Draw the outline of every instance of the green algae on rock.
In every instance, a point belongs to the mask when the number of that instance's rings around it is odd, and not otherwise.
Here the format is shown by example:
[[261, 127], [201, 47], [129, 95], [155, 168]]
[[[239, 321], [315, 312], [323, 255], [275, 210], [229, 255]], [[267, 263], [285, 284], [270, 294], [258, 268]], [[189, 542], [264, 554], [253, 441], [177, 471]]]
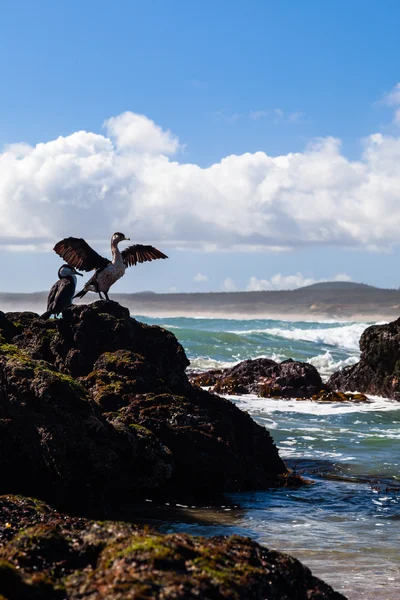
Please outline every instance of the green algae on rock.
[[147, 479], [143, 475], [141, 458], [145, 453], [146, 441], [126, 425], [108, 420], [98, 412], [86, 389], [70, 376], [56, 371], [53, 365], [41, 360], [34, 360], [25, 352], [11, 345], [3, 345], [0, 349], [0, 463], [2, 475], [0, 483], [0, 491], [23, 493], [36, 496], [62, 505], [72, 510], [98, 510], [103, 513], [117, 503], [117, 494], [131, 494], [133, 499], [142, 490], [163, 486], [171, 474], [171, 461], [165, 448], [149, 434], [148, 450], [153, 459], [153, 471], [149, 470]]
[[[0, 517], [0, 594], [8, 600], [45, 600], [56, 599], [75, 600], [79, 598], [117, 600], [187, 600], [200, 598], [218, 600], [322, 600], [346, 600], [344, 596], [334, 591], [331, 587], [312, 575], [308, 568], [292, 557], [263, 547], [247, 538], [237, 536], [205, 538], [179, 534], [162, 535], [152, 530], [120, 522], [99, 522], [63, 515], [42, 504], [34, 511], [35, 502], [30, 499], [15, 497], [0, 497], [0, 510], [4, 507], [6, 517], [11, 513], [20, 515], [19, 526], [6, 527], [7, 537], [2, 539], [2, 531], [6, 526]], [[47, 520], [43, 524], [44, 512]]]

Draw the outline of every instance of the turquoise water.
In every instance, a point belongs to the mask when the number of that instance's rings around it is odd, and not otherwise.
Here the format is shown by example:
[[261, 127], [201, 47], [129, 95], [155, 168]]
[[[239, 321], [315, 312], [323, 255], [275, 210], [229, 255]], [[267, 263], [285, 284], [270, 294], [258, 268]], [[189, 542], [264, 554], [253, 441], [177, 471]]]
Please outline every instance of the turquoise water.
[[[309, 566], [315, 575], [321, 577], [352, 600], [400, 600], [400, 404], [383, 398], [374, 398], [368, 405], [336, 404], [320, 404], [309, 401], [262, 399], [251, 396], [229, 398], [271, 432], [282, 456], [289, 466], [312, 481], [312, 485], [296, 490], [280, 490], [235, 494], [230, 497], [238, 508], [186, 508], [184, 519], [161, 524], [164, 531], [185, 531], [195, 534], [208, 535], [238, 533], [249, 536], [269, 547], [292, 554]], [[358, 340], [367, 323], [314, 323], [265, 320], [191, 319], [187, 318], [153, 319], [139, 317], [142, 321], [163, 326], [173, 331], [184, 347], [194, 369], [204, 369], [231, 365], [241, 360], [263, 356], [281, 360], [291, 357], [313, 363], [325, 377], [343, 365], [355, 363], [358, 359]]]

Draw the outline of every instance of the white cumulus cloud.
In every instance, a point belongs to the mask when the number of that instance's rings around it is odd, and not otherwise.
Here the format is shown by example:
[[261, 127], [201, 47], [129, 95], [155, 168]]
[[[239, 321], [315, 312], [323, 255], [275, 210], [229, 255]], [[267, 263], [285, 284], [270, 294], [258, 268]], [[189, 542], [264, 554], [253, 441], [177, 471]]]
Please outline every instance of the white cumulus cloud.
[[[381, 103], [393, 107], [400, 107], [400, 83], [397, 83], [391, 91], [384, 95], [383, 99], [382, 99]], [[393, 123], [400, 126], [400, 108], [396, 108], [393, 119]]]
[[397, 83], [393, 88], [391, 91], [384, 95], [383, 99], [383, 103], [387, 104], [389, 106], [399, 106], [400, 104], [400, 83]]
[[193, 278], [194, 281], [198, 283], [204, 283], [208, 281], [209, 280], [208, 276], [205, 275], [201, 273], [197, 273]]
[[232, 278], [227, 278], [222, 282], [221, 287], [221, 289], [226, 292], [232, 292], [237, 291], [237, 287], [235, 283]]
[[375, 133], [365, 139], [363, 153], [359, 160], [350, 160], [341, 153], [340, 140], [330, 137], [315, 140], [302, 151], [279, 156], [270, 156], [263, 152], [230, 155], [206, 168], [172, 159], [172, 155], [181, 147], [178, 138], [143, 115], [127, 112], [104, 121], [106, 135], [83, 131], [32, 146], [22, 143], [7, 145], [0, 154], [0, 244], [9, 248], [27, 244], [39, 249], [66, 236], [84, 237], [91, 241], [109, 240], [111, 233], [120, 230], [139, 242], [160, 243], [186, 249], [253, 251], [273, 251], [313, 245], [317, 248], [327, 244], [351, 248], [389, 249], [400, 242], [400, 137]]
[[154, 154], [174, 154], [179, 147], [179, 140], [168, 131], [164, 131], [151, 120], [145, 116], [129, 112], [125, 112], [118, 116], [110, 118], [103, 123], [109, 136], [114, 138], [117, 150], [128, 149], [138, 152], [148, 152]]
[[[328, 279], [317, 279], [305, 277], [299, 272], [297, 274], [285, 276], [279, 273], [271, 277], [271, 279], [259, 279], [254, 276], [251, 277], [247, 286], [247, 291], [283, 290], [294, 289], [310, 285], [319, 282], [328, 281]], [[352, 279], [349, 275], [342, 273], [336, 275], [332, 278], [329, 281], [351, 281]]]

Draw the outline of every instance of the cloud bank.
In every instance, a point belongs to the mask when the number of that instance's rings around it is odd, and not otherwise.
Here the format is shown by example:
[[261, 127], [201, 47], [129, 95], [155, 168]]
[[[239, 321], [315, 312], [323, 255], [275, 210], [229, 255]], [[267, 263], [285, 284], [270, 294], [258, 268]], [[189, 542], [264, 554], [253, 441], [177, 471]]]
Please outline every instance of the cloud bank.
[[[225, 250], [283, 250], [308, 245], [328, 244], [351, 248], [387, 249], [400, 242], [400, 137], [374, 133], [365, 139], [360, 160], [350, 161], [342, 154], [339, 140], [331, 137], [316, 140], [301, 152], [272, 157], [262, 152], [231, 155], [207, 168], [178, 161], [181, 142], [169, 131], [165, 131], [145, 116], [127, 112], [104, 121], [104, 135], [82, 131], [31, 147], [23, 143], [8, 145], [0, 154], [0, 243], [8, 248], [27, 246], [39, 250], [65, 236], [82, 236], [90, 240], [108, 240], [113, 230], [121, 230], [134, 239], [186, 249]], [[389, 101], [396, 109], [399, 102], [400, 87], [395, 87]]]

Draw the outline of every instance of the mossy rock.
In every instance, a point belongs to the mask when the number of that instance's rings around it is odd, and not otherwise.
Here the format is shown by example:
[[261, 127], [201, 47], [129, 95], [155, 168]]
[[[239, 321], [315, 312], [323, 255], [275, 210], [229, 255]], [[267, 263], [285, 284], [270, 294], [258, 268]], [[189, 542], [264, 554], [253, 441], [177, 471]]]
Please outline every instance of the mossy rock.
[[43, 574], [37, 572], [31, 576], [26, 576], [8, 561], [0, 559], [0, 599], [9, 600], [61, 600], [66, 597], [60, 586], [56, 585]]
[[[254, 600], [298, 600], [308, 598], [328, 600], [346, 600], [322, 581], [312, 576], [309, 570], [293, 557], [266, 549], [250, 539], [237, 536], [205, 538], [176, 533], [165, 535], [150, 529], [121, 522], [95, 521], [64, 515], [40, 504], [35, 515], [35, 501], [18, 497], [0, 497], [0, 506], [6, 513], [13, 508], [21, 517], [21, 530], [14, 532], [13, 538], [1, 545], [0, 568], [0, 595], [9, 600], [64, 600], [82, 598], [106, 598], [110, 600], [184, 600], [200, 598], [218, 600], [240, 600], [244, 598]], [[42, 517], [45, 512], [48, 522], [26, 527], [26, 523]]]
[[57, 571], [63, 572], [65, 569], [74, 565], [74, 554], [71, 545], [61, 533], [54, 527], [40, 524], [23, 530], [19, 532], [0, 554], [3, 552], [11, 562], [19, 568], [28, 569], [33, 569], [43, 571], [50, 569], [55, 573]]

